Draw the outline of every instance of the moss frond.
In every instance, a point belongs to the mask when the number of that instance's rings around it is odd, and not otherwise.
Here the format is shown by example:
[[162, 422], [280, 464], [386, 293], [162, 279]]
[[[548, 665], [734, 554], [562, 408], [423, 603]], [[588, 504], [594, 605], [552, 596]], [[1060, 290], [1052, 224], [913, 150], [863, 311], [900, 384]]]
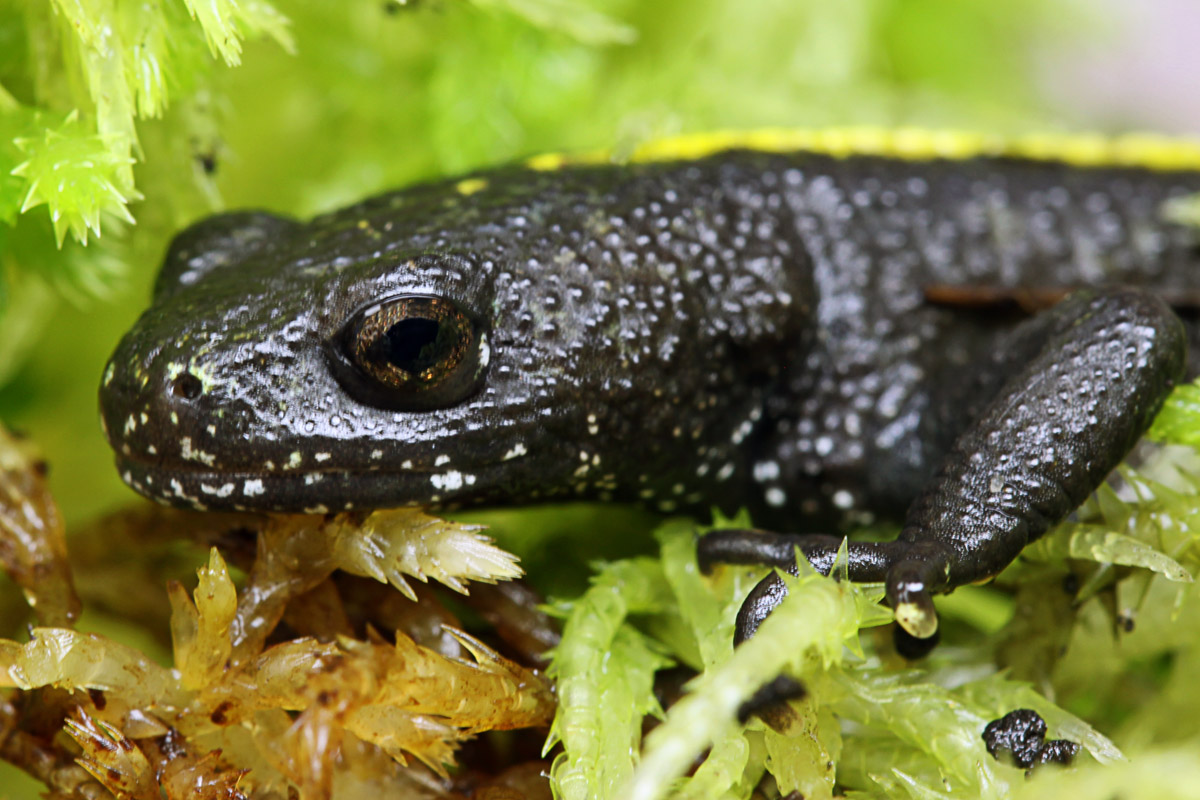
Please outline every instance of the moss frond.
[[59, 126], [45, 128], [37, 137], [18, 138], [13, 141], [26, 159], [11, 170], [11, 174], [24, 179], [28, 187], [20, 208], [21, 214], [44, 203], [48, 206], [57, 244], [60, 248], [68, 231], [82, 244], [87, 244], [89, 232], [100, 237], [102, 214], [110, 214], [132, 224], [134, 220], [128, 209], [129, 202], [140, 198], [128, 180], [132, 158], [127, 155], [129, 144], [120, 134], [94, 134], [83, 130], [77, 113], [72, 112]]

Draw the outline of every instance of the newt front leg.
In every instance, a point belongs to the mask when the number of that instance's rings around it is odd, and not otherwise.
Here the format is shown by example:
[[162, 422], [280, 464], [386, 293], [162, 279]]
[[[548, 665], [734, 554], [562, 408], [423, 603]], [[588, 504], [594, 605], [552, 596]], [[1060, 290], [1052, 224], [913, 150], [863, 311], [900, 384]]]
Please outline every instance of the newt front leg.
[[[1028, 545], [1082, 503], [1137, 442], [1184, 371], [1187, 339], [1181, 322], [1160, 299], [1135, 289], [1116, 288], [1076, 293], [1013, 330], [997, 360], [1010, 368], [998, 394], [957, 440], [938, 473], [911, 505], [896, 541], [849, 543], [849, 578], [856, 581], [883, 581], [897, 621], [912, 637], [928, 638], [938, 630], [931, 595], [994, 577]], [[701, 541], [701, 562], [762, 563], [795, 571], [795, 546], [821, 571], [829, 571], [841, 539], [833, 536], [788, 537], [751, 531], [720, 531]], [[774, 574], [763, 580], [748, 596], [737, 624], [738, 640], [748, 637], [784, 596], [783, 583]]]

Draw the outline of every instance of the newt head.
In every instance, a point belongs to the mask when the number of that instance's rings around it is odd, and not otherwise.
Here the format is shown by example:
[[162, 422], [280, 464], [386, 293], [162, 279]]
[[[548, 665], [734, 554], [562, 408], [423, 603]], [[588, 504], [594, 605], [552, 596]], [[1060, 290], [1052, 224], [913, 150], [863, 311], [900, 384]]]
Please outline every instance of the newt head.
[[100, 394], [103, 422], [124, 480], [137, 491], [161, 502], [197, 508], [328, 512], [354, 508], [501, 503], [597, 496], [700, 504], [702, 489], [657, 476], [678, 472], [663, 441], [685, 439], [707, 484], [743, 469], [735, 435], [757, 411], [764, 382], [749, 373], [801, 339], [782, 314], [792, 302], [781, 264], [767, 265], [741, 320], [714, 312], [719, 299], [703, 273], [687, 275], [686, 239], [647, 242], [642, 231], [654, 223], [612, 207], [612, 196], [602, 182], [582, 178], [564, 193], [560, 177], [518, 171], [514, 180], [480, 179], [465, 193], [460, 180], [387, 195], [304, 224], [257, 211], [221, 215], [185, 230], [171, 245], [150, 307], [121, 342], [105, 371]]

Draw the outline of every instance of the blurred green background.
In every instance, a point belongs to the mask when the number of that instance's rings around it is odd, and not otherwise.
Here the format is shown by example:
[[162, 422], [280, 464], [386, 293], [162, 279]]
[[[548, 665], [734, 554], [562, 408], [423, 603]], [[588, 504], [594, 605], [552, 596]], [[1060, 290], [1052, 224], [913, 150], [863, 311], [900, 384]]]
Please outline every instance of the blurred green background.
[[[97, 423], [96, 389], [107, 355], [144, 305], [159, 259], [175, 230], [220, 208], [259, 207], [306, 217], [388, 188], [550, 150], [621, 148], [662, 135], [707, 129], [876, 123], [1018, 131], [1142, 128], [1161, 120], [1112, 106], [1069, 102], [1081, 77], [1070, 78], [1073, 55], [1100, 65], [1143, 12], [1137, 3], [1040, 0], [387, 0], [211, 2], [190, 6], [181, 0], [129, 4], [110, 0], [0, 0], [0, 420], [31, 435], [51, 461], [51, 484], [70, 523], [132, 500], [116, 477]], [[48, 153], [43, 177], [52, 176], [51, 162], [79, 177], [78, 185], [59, 187], [58, 204], [25, 209], [36, 171], [22, 165]], [[591, 510], [541, 514], [535, 526], [585, 527]], [[80, 224], [98, 219], [85, 248], [68, 229], [73, 207]], [[89, 217], [86, 204], [106, 175], [112, 187]], [[596, 547], [573, 553], [580, 565], [591, 555], [622, 555]], [[57, 246], [50, 211], [58, 213], [65, 241]], [[123, 195], [135, 225], [122, 221]], [[623, 527], [639, 525], [635, 515], [619, 518]]]

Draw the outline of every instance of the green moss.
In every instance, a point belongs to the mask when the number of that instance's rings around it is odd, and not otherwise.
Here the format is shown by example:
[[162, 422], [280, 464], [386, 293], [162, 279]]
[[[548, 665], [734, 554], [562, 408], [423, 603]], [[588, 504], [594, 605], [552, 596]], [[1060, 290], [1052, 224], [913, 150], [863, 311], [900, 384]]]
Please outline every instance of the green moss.
[[670, 664], [663, 650], [629, 624], [629, 616], [665, 611], [671, 602], [659, 563], [645, 558], [622, 561], [600, 568], [588, 592], [575, 602], [559, 604], [558, 610], [572, 634], [555, 649], [550, 674], [556, 683], [560, 708], [545, 748], [547, 752], [560, 741], [564, 750], [554, 761], [550, 778], [558, 795], [569, 800], [588, 800], [596, 797], [617, 796], [632, 772], [644, 716], [661, 713], [653, 693], [654, 672]]
[[[783, 792], [800, 791], [804, 797], [831, 797], [835, 789], [920, 798], [1006, 797], [1024, 781], [1024, 774], [989, 757], [980, 735], [986, 723], [1016, 708], [1034, 708], [1046, 719], [1054, 736], [1079, 741], [1091, 758], [1106, 764], [1122, 757], [1114, 745], [1089, 725], [1023, 683], [997, 672], [988, 646], [934, 658], [929, 668], [899, 668], [885, 641], [866, 631], [891, 620], [878, 586], [861, 586], [809, 573], [788, 581], [789, 596], [750, 640], [734, 651], [731, 626], [739, 604], [762, 573], [742, 568], [722, 568], [711, 578], [702, 577], [696, 564], [694, 526], [682, 519], [659, 528], [660, 561], [643, 558], [604, 566], [590, 590], [572, 605], [553, 664], [562, 702], [552, 738], [565, 746], [555, 765], [558, 796], [600, 798], [720, 797], [748, 799], [765, 771]], [[784, 721], [738, 723], [737, 710], [760, 687], [782, 673], [801, 680], [808, 692]], [[650, 691], [648, 673], [672, 663], [684, 663], [700, 671], [657, 728], [640, 740], [641, 715], [660, 713]], [[625, 685], [636, 682], [641, 693], [614, 711], [601, 698], [630, 695]], [[637, 616], [652, 613], [656, 621], [647, 640], [632, 625]], [[700, 757], [704, 762], [689, 778], [684, 775]], [[622, 637], [635, 637], [632, 649]]]
[[1148, 435], [1152, 439], [1168, 443], [1196, 446], [1200, 445], [1200, 384], [1192, 383], [1177, 387], [1168, 399], [1163, 410], [1155, 420]]

